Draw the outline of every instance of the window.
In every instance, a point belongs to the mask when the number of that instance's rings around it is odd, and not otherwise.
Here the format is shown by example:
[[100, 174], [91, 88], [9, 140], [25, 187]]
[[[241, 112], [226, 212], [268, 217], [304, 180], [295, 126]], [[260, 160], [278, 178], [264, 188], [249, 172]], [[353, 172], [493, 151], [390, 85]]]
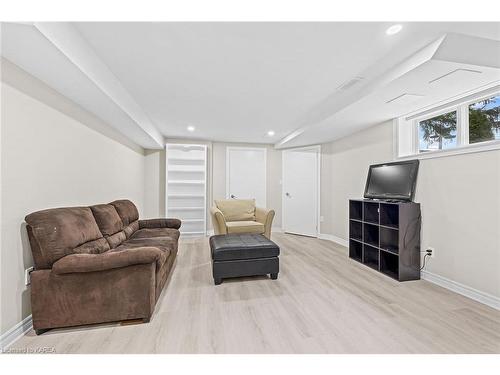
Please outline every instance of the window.
[[495, 140], [500, 140], [500, 96], [496, 96], [486, 99], [485, 99], [469, 105], [468, 111], [469, 113], [469, 144]]
[[419, 152], [427, 152], [435, 150], [440, 150], [452, 148], [457, 146], [457, 114], [456, 110], [451, 112], [445, 113], [428, 119], [419, 121], [418, 125], [419, 139]]
[[408, 157], [420, 155], [424, 158], [436, 156], [480, 151], [500, 148], [500, 85], [489, 89], [440, 106], [434, 109], [429, 109], [422, 113], [414, 113], [397, 119], [397, 157]]

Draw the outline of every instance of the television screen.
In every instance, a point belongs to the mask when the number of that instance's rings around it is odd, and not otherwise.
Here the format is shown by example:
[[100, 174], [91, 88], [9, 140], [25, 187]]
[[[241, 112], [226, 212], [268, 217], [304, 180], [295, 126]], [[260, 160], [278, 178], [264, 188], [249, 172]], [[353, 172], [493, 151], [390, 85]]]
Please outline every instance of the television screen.
[[370, 166], [364, 194], [364, 198], [379, 199], [413, 200], [415, 187], [419, 163], [418, 159], [409, 161], [372, 165]]

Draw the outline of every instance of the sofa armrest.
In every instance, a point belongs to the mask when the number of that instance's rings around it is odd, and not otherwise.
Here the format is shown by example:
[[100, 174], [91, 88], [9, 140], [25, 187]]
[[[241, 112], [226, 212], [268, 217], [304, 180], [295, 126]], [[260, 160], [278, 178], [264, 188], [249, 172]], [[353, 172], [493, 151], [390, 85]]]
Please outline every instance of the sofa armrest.
[[214, 206], [215, 207], [212, 207], [210, 211], [212, 219], [212, 224], [214, 228], [214, 233], [217, 234], [227, 234], [227, 230], [226, 221], [224, 216], [221, 210]]
[[179, 229], [181, 226], [181, 220], [173, 218], [156, 218], [154, 219], [143, 219], [139, 220], [139, 227], [140, 229], [149, 228], [149, 229], [156, 228], [166, 228]]
[[264, 236], [270, 239], [271, 234], [272, 222], [274, 218], [276, 212], [272, 209], [262, 208], [256, 207], [255, 211], [256, 221], [263, 224], [265, 229]]
[[110, 251], [100, 254], [74, 254], [65, 256], [54, 263], [52, 267], [52, 272], [59, 275], [62, 274], [91, 272], [103, 271], [117, 268], [121, 268], [133, 265], [156, 263], [159, 264], [162, 258], [166, 256], [161, 249], [150, 247], [139, 247], [141, 248], [130, 249], [119, 251]]

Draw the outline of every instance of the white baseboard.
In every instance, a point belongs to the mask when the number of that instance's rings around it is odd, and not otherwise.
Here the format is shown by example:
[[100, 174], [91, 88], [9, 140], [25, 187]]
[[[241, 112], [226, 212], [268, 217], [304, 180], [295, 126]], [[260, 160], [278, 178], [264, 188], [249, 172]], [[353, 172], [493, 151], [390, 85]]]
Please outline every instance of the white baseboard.
[[342, 246], [347, 247], [348, 247], [348, 241], [339, 237], [329, 234], [321, 234], [321, 232], [318, 236], [319, 239], [328, 240], [336, 243]]
[[[457, 293], [491, 307], [500, 311], [500, 298], [478, 290], [430, 272], [423, 270], [421, 273], [421, 278], [425, 280]], [[348, 241], [333, 235], [327, 234], [319, 234], [317, 238], [331, 241], [348, 248]]]
[[0, 352], [5, 351], [11, 345], [20, 338], [27, 332], [32, 329], [32, 316], [30, 315], [25, 318], [5, 333], [1, 335], [0, 340]]
[[500, 298], [478, 290], [473, 288], [457, 282], [427, 271], [423, 270], [421, 273], [421, 278], [432, 283], [462, 295], [491, 307], [495, 309], [500, 310]]

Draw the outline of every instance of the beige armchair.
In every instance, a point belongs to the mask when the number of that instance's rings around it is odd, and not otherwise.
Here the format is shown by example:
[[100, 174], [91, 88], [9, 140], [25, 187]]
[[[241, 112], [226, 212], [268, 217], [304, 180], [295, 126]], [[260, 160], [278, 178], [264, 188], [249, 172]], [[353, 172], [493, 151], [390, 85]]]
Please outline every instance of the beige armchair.
[[272, 222], [275, 214], [275, 210], [256, 207], [254, 198], [250, 200], [238, 199], [227, 199], [225, 200], [216, 200], [214, 205], [211, 210], [212, 221], [215, 234], [242, 233], [256, 233], [261, 234], [270, 239], [271, 233]]

